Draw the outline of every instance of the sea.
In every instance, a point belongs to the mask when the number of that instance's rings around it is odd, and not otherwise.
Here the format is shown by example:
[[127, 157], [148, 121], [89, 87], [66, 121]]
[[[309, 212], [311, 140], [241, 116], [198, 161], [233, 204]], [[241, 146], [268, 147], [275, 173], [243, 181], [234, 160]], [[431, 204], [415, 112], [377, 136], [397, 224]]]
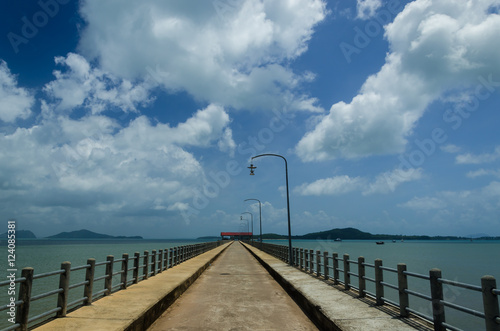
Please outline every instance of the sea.
[[[350, 260], [356, 260], [360, 256], [364, 257], [366, 263], [374, 264], [375, 259], [382, 259], [385, 267], [397, 269], [397, 263], [406, 263], [408, 271], [425, 275], [433, 268], [439, 268], [442, 272], [442, 278], [455, 281], [479, 286], [483, 275], [493, 275], [499, 284], [500, 274], [500, 241], [387, 241], [382, 245], [377, 245], [375, 241], [355, 240], [334, 241], [328, 240], [294, 240], [292, 246], [330, 253], [337, 252], [340, 258], [345, 254], [349, 254]], [[16, 276], [20, 277], [22, 267], [33, 267], [35, 275], [60, 269], [62, 261], [70, 261], [73, 267], [85, 265], [88, 258], [95, 258], [97, 263], [105, 261], [109, 254], [120, 260], [123, 253], [128, 253], [131, 258], [137, 252], [150, 251], [203, 242], [207, 240], [74, 240], [58, 240], [32, 239], [16, 242], [15, 260]], [[461, 288], [444, 285], [444, 295], [446, 301], [483, 312], [481, 293]], [[447, 308], [445, 310], [446, 322], [463, 330], [485, 330], [484, 321], [480, 318]], [[58, 276], [33, 280], [33, 296], [58, 288]], [[56, 307], [57, 297], [56, 295], [32, 303], [30, 317]], [[432, 317], [430, 302], [410, 295], [410, 308]], [[6, 280], [9, 272], [7, 243], [2, 239], [0, 254], [1, 281]], [[430, 296], [430, 286], [428, 281], [419, 278], [409, 277], [409, 289]], [[71, 285], [84, 281], [84, 271], [80, 270], [71, 273]], [[0, 287], [0, 306], [9, 303], [8, 287]], [[397, 285], [397, 274], [385, 271], [383, 281]], [[70, 301], [83, 297], [83, 287], [70, 290]], [[384, 296], [391, 300], [398, 302], [398, 292], [386, 287]], [[0, 330], [10, 325], [6, 311], [2, 311], [0, 317]], [[263, 240], [266, 242], [288, 246], [288, 240]], [[96, 268], [96, 276], [104, 275], [104, 266]], [[367, 267], [366, 276], [374, 279], [373, 269]], [[103, 288], [103, 281], [95, 284], [95, 293]], [[367, 291], [375, 292], [373, 284], [367, 281]], [[357, 274], [357, 266], [353, 264], [350, 271]], [[351, 282], [356, 285], [358, 279], [351, 275]], [[113, 280], [115, 284], [119, 282], [119, 277], [115, 276]], [[115, 271], [119, 268], [119, 264], [115, 263]], [[342, 261], [338, 267], [343, 268]]]

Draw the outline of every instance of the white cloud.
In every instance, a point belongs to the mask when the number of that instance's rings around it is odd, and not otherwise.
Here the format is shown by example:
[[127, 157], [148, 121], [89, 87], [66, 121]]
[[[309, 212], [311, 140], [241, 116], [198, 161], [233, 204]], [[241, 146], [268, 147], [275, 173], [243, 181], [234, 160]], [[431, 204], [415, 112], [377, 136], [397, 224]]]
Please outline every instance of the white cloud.
[[377, 10], [382, 6], [382, 1], [380, 0], [357, 0], [357, 18], [365, 20], [371, 18], [375, 15]]
[[476, 155], [470, 154], [471, 153], [457, 155], [456, 158], [456, 163], [459, 164], [478, 164], [489, 163], [494, 161], [500, 158], [500, 146], [498, 146], [493, 153], [488, 153]]
[[396, 169], [381, 174], [376, 177], [374, 182], [370, 183], [367, 188], [363, 191], [363, 195], [368, 195], [378, 193], [387, 193], [394, 192], [398, 186], [403, 183], [418, 180], [422, 178], [422, 174], [423, 170], [421, 168], [413, 169], [414, 168], [407, 170]]
[[387, 25], [385, 35], [389, 43], [390, 51], [386, 58], [386, 62], [378, 73], [369, 77], [362, 86], [358, 95], [354, 97], [350, 103], [340, 102], [333, 105], [328, 113], [314, 129], [306, 134], [296, 146], [296, 152], [305, 161], [334, 159], [340, 157], [349, 158], [398, 153], [403, 152], [417, 122], [422, 116], [429, 104], [443, 93], [452, 89], [478, 85], [477, 77], [494, 77], [500, 75], [500, 49], [490, 46], [495, 44], [497, 32], [500, 27], [500, 15], [488, 13], [488, 8], [492, 5], [498, 4], [498, 0], [472, 2], [440, 0], [436, 1], [416, 0], [407, 5], [391, 24]]
[[156, 222], [168, 215], [173, 223], [180, 212], [185, 211], [198, 190], [202, 189], [206, 179], [203, 167], [193, 154], [184, 149], [189, 146], [204, 148], [217, 148], [223, 145], [228, 153], [234, 145], [229, 128], [230, 119], [221, 106], [211, 105], [198, 111], [190, 118], [174, 127], [160, 123], [153, 124], [144, 116], [138, 117], [125, 126], [106, 116], [89, 114], [79, 119], [73, 119], [66, 115], [57, 115], [51, 105], [43, 102], [44, 116], [39, 123], [29, 128], [18, 128], [13, 133], [0, 133], [0, 143], [2, 150], [0, 157], [0, 198], [4, 203], [6, 215], [15, 215], [30, 222], [36, 230], [48, 219], [52, 222], [78, 222], [79, 226], [92, 223], [94, 219], [125, 222], [124, 218], [139, 215], [145, 220]]
[[17, 119], [27, 119], [31, 114], [31, 109], [34, 103], [34, 98], [31, 92], [26, 89], [17, 86], [17, 77], [11, 73], [6, 62], [0, 59], [0, 120], [6, 122], [13, 122]]
[[281, 109], [284, 105], [291, 109], [299, 109], [311, 111], [322, 111], [315, 104], [316, 100], [296, 91], [310, 76], [294, 73], [283, 64], [294, 59], [305, 51], [315, 25], [322, 21], [326, 14], [326, 4], [321, 0], [246, 0], [238, 2], [186, 1], [181, 3], [155, 0], [140, 1], [92, 1], [83, 2], [80, 12], [87, 23], [79, 47], [81, 52], [90, 58], [98, 60], [101, 67], [117, 76], [132, 80], [146, 77], [170, 91], [184, 90], [198, 99], [238, 108]]
[[441, 209], [446, 207], [446, 203], [439, 199], [434, 197], [428, 197], [418, 198], [416, 197], [411, 200], [405, 203], [400, 205], [400, 207], [404, 207], [416, 210], [417, 211], [427, 211]]
[[314, 195], [318, 196], [323, 195], [329, 195], [344, 194], [356, 190], [360, 188], [364, 181], [362, 178], [358, 177], [351, 178], [351, 177], [345, 175], [343, 176], [338, 176], [324, 179], [320, 179], [312, 183], [308, 184], [303, 184], [293, 190], [300, 195]]
[[473, 190], [453, 191], [446, 191], [438, 192], [432, 196], [416, 197], [398, 206], [411, 209], [428, 214], [425, 218], [430, 220], [435, 227], [447, 227], [449, 232], [451, 227], [454, 227], [463, 233], [464, 229], [467, 231], [472, 231], [483, 228], [496, 229], [498, 226], [497, 216], [500, 210], [500, 182], [494, 181], [487, 185]]
[[380, 194], [387, 194], [395, 191], [397, 187], [403, 183], [418, 180], [422, 177], [422, 168], [405, 170], [397, 169], [379, 174], [372, 180], [361, 177], [350, 177], [346, 175], [322, 179], [316, 181], [309, 184], [305, 183], [295, 188], [294, 192], [301, 195], [317, 195], [315, 196], [344, 194], [354, 191], [361, 191], [363, 195]]
[[125, 79], [120, 79], [111, 74], [105, 72], [101, 70], [91, 67], [87, 60], [80, 55], [72, 53], [70, 53], [65, 57], [56, 57], [54, 62], [67, 68], [65, 72], [58, 70], [54, 71], [55, 80], [49, 83], [44, 87], [44, 91], [52, 98], [57, 105], [56, 109], [64, 111], [72, 110], [77, 107], [84, 107], [91, 110], [92, 114], [97, 114], [107, 110], [117, 110], [127, 112], [137, 112], [137, 106], [145, 106], [152, 100], [149, 96], [149, 87], [146, 83], [134, 84]]
[[484, 176], [493, 176], [499, 178], [500, 178], [500, 170], [497, 170], [479, 169], [477, 170], [468, 172], [466, 175], [466, 176], [470, 178], [474, 178]]
[[455, 154], [460, 152], [461, 150], [461, 148], [455, 145], [451, 144], [446, 144], [448, 145], [441, 146], [440, 149], [445, 152], [451, 154]]

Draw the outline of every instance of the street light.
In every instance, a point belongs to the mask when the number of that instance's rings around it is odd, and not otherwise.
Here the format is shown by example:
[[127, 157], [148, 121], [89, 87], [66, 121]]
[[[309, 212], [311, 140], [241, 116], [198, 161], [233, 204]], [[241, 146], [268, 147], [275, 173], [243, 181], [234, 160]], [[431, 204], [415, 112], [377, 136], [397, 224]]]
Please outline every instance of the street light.
[[[240, 215], [240, 220], [242, 221], [246, 221], [247, 225], [247, 229], [246, 233], [249, 233], [250, 231], [250, 221], [247, 219], [243, 219], [242, 215], [241, 217]], [[243, 229], [242, 233], [243, 231], [244, 233], [244, 228]], [[243, 225], [244, 226], [244, 222]]]
[[[290, 213], [289, 198], [288, 177], [287, 161], [286, 158], [278, 154], [261, 154], [251, 158], [251, 160], [253, 160], [260, 157], [267, 156], [274, 156], [279, 157], [283, 159], [285, 163], [286, 187], [287, 199], [287, 203], [288, 223], [288, 229], [289, 251], [289, 264], [293, 266], [293, 254], [291, 236], [291, 228]], [[254, 171], [257, 167], [253, 166], [252, 162], [249, 168], [250, 170], [250, 175], [254, 175]]]
[[260, 225], [260, 241], [262, 244], [262, 228], [261, 211], [261, 204], [260, 200], [251, 198], [250, 199], [246, 199], [243, 201], [248, 201], [252, 200], [260, 202], [259, 203], [259, 209]]
[[253, 244], [253, 214], [249, 212], [244, 212], [241, 214], [249, 214], [251, 215], [252, 227], [252, 232], [251, 230], [252, 234], [252, 236], [251, 239]]

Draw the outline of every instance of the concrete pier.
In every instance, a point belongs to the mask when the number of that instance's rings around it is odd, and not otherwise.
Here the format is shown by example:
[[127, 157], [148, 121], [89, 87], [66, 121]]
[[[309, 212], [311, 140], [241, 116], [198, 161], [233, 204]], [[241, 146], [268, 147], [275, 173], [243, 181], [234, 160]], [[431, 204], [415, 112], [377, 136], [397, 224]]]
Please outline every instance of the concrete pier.
[[239, 242], [225, 244], [184, 262], [149, 279], [112, 294], [70, 313], [65, 317], [54, 320], [36, 329], [41, 331], [50, 330], [106, 330], [258, 330], [338, 330], [347, 331], [370, 330], [431, 330], [430, 325], [414, 318], [400, 318], [397, 311], [392, 312], [386, 307], [376, 307], [374, 302], [357, 299], [353, 291], [343, 291], [329, 283], [295, 268], [255, 248]]
[[318, 330], [303, 312], [284, 290], [243, 246], [235, 241], [200, 277], [148, 330], [152, 331], [169, 330]]

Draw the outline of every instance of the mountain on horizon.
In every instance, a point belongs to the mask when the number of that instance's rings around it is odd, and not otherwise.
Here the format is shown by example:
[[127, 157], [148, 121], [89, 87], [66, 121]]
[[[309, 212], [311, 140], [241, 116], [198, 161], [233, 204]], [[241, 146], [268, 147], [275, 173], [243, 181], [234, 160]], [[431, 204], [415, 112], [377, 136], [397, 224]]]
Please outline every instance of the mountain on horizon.
[[[37, 238], [35, 234], [31, 231], [27, 230], [16, 230], [15, 235], [16, 239], [35, 239]], [[1, 234], [0, 235], [0, 239], [5, 239], [8, 237], [8, 233], [6, 232]]]
[[75, 231], [67, 232], [62, 232], [58, 234], [46, 237], [52, 239], [144, 239], [140, 236], [129, 236], [131, 237], [123, 236], [114, 236], [103, 234], [96, 233], [85, 229]]

